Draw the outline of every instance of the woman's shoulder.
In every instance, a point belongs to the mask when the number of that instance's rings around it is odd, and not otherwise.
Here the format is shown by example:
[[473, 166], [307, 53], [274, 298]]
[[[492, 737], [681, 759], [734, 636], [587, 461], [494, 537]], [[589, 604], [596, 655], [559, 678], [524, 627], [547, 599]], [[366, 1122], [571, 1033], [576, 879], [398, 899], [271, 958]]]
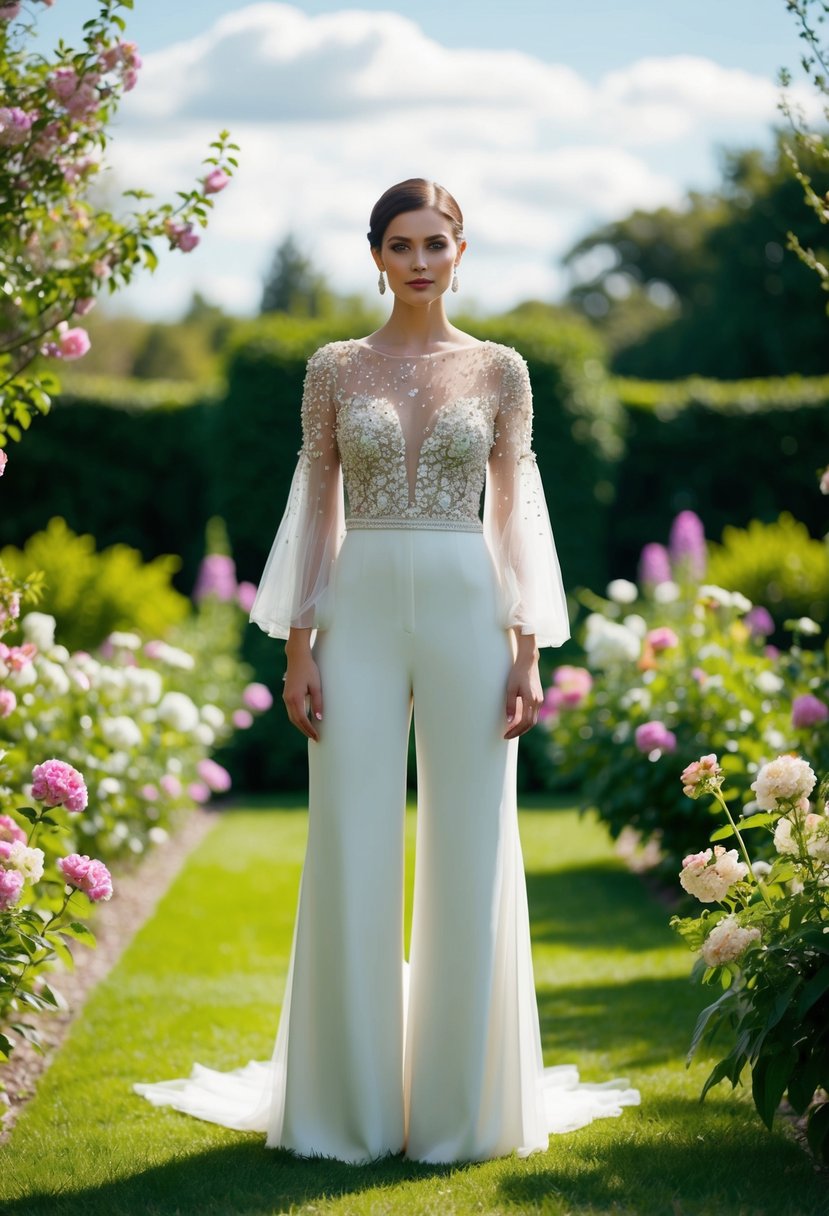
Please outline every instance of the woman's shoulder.
[[351, 340], [345, 339], [328, 341], [316, 349], [307, 360], [307, 366], [309, 370], [320, 370], [328, 368], [340, 361], [349, 354], [352, 344]]
[[526, 360], [517, 349], [509, 345], [495, 341], [488, 341], [484, 344], [488, 347], [494, 360], [505, 370], [519, 370], [528, 366]]

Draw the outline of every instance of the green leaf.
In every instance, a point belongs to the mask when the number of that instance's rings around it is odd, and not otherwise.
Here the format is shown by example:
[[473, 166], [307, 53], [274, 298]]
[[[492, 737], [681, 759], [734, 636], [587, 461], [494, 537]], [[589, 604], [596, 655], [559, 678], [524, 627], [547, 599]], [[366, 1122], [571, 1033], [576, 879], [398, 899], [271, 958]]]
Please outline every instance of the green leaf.
[[804, 986], [798, 1001], [797, 1014], [798, 1019], [802, 1018], [805, 1014], [820, 998], [829, 988], [829, 966], [825, 966], [822, 970], [817, 972]]
[[30, 807], [17, 808], [17, 812], [25, 817], [30, 822], [34, 824], [38, 818], [38, 812], [34, 809]]
[[757, 1111], [768, 1130], [772, 1130], [774, 1115], [787, 1088], [791, 1074], [797, 1059], [797, 1053], [793, 1047], [784, 1051], [777, 1048], [769, 1055], [761, 1056], [753, 1068], [752, 1077], [752, 1093]]
[[80, 922], [73, 921], [61, 928], [60, 932], [66, 936], [76, 939], [82, 943], [94, 948], [98, 945], [94, 935], [90, 929]]
[[829, 1157], [827, 1150], [829, 1143], [829, 1102], [825, 1102], [811, 1112], [808, 1120], [806, 1132], [808, 1143], [815, 1156], [824, 1161]]
[[9, 1059], [14, 1048], [12, 1043], [5, 1034], [0, 1033], [0, 1058], [7, 1060]]
[[799, 1114], [803, 1114], [811, 1103], [821, 1079], [823, 1059], [819, 1053], [813, 1053], [792, 1071], [788, 1086], [788, 1098], [795, 1111]]
[[714, 1014], [723, 1012], [723, 1008], [730, 1000], [734, 1000], [736, 993], [735, 989], [729, 988], [714, 1002], [699, 1014], [688, 1051], [686, 1055], [686, 1063], [690, 1064], [691, 1059], [699, 1044], [708, 1023]]
[[43, 1046], [41, 1037], [37, 1029], [29, 1024], [16, 1022], [10, 1024], [11, 1029], [15, 1030], [20, 1036], [29, 1042], [43, 1055]]

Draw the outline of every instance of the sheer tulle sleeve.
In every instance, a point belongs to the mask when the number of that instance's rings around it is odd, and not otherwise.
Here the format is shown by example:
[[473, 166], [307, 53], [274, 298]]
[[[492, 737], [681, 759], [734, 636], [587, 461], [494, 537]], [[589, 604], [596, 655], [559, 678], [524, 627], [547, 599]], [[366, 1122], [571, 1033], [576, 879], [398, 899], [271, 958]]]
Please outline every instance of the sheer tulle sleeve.
[[495, 423], [495, 436], [487, 467], [483, 518], [484, 534], [499, 572], [504, 627], [519, 626], [521, 634], [536, 634], [537, 646], [560, 646], [571, 636], [566, 600], [548, 509], [532, 443], [532, 396], [527, 363], [513, 348], [504, 348], [500, 401]]
[[342, 471], [335, 432], [336, 412], [334, 395], [335, 359], [329, 347], [322, 347], [308, 360], [301, 404], [302, 442], [283, 515], [264, 568], [249, 619], [272, 637], [288, 639], [290, 626], [320, 628], [326, 626], [326, 596], [332, 569], [345, 533]]

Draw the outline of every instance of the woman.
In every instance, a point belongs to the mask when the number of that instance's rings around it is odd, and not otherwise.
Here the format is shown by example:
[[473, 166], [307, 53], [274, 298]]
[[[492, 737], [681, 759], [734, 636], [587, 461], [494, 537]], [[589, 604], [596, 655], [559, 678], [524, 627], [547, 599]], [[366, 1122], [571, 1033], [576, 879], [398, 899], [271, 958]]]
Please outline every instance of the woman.
[[[517, 739], [535, 723], [542, 698], [537, 648], [560, 645], [570, 636], [566, 604], [545, 498], [531, 445], [532, 401], [526, 362], [511, 347], [473, 338], [449, 323], [442, 298], [456, 279], [465, 249], [460, 208], [442, 186], [416, 177], [393, 186], [376, 202], [368, 235], [382, 294], [389, 286], [395, 302], [387, 323], [364, 339], [328, 342], [308, 362], [302, 405], [303, 441], [285, 511], [260, 582], [250, 618], [272, 636], [287, 639], [284, 700], [290, 720], [309, 740], [309, 830], [286, 991], [272, 1058], [224, 1074], [196, 1064], [190, 1078], [132, 1087], [149, 1099], [231, 1127], [267, 1131], [266, 1145], [360, 1164], [391, 1152], [429, 1163], [477, 1160], [547, 1148], [549, 1132], [569, 1131], [640, 1100], [625, 1078], [585, 1085], [573, 1064], [543, 1068], [516, 800]], [[403, 958], [403, 838], [407, 745], [413, 710], [417, 753], [418, 807], [414, 901], [409, 964]]]

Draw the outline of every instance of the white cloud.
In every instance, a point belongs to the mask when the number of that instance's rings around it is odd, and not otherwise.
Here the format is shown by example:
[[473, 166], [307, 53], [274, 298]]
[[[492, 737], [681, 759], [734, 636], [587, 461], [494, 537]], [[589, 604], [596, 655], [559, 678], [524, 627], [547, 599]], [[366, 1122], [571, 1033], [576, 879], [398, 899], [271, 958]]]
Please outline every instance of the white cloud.
[[[696, 157], [691, 167], [682, 152], [749, 129], [756, 141], [778, 115], [776, 86], [762, 78], [695, 56], [641, 59], [591, 85], [572, 70], [513, 50], [454, 49], [441, 46], [400, 13], [356, 11], [310, 16], [286, 4], [257, 3], [225, 15], [204, 33], [146, 56], [137, 88], [126, 96], [109, 158], [125, 186], [141, 185], [168, 199], [204, 172], [199, 162], [218, 129], [226, 126], [241, 146], [239, 171], [217, 204], [201, 246], [169, 270], [210, 292], [207, 277], [235, 303], [258, 299], [261, 279], [276, 244], [291, 229], [336, 288], [373, 292], [376, 274], [364, 236], [372, 203], [389, 183], [412, 175], [444, 181], [464, 207], [469, 250], [464, 262], [463, 289], [491, 310], [533, 295], [551, 296], [565, 285], [555, 260], [588, 227], [642, 206], [677, 205], [694, 174], [711, 176], [713, 164]], [[161, 298], [138, 284], [129, 291], [145, 308]], [[165, 306], [182, 294], [164, 289]]]

